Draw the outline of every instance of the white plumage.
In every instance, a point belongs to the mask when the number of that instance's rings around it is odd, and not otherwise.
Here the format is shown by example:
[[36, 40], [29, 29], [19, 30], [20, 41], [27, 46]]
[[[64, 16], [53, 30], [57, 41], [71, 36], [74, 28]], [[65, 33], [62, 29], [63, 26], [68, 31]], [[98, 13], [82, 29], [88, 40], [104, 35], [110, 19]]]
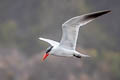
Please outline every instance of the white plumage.
[[[76, 49], [76, 44], [78, 36], [79, 30], [80, 27], [90, 22], [96, 18], [109, 12], [111, 11], [107, 10], [104, 10], [106, 11], [100, 11], [87, 14], [75, 17], [72, 18], [67, 21], [63, 24], [62, 25], [62, 32], [63, 30], [62, 37], [60, 43], [52, 40], [43, 38], [39, 38], [39, 39], [49, 43], [49, 45], [50, 43], [52, 47], [51, 48], [47, 50], [45, 55], [47, 54], [48, 57], [48, 54], [59, 56], [74, 56], [78, 58], [85, 57], [89, 57], [89, 56], [78, 52], [74, 49]], [[44, 56], [43, 61], [46, 57], [46, 56]]]

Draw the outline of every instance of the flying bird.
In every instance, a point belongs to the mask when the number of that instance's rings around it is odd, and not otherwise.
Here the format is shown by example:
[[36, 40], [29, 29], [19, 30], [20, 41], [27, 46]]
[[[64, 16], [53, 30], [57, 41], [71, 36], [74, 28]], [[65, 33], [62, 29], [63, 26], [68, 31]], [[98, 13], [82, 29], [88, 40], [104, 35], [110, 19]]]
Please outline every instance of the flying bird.
[[108, 13], [112, 11], [109, 10], [103, 10], [105, 11], [100, 11], [86, 14], [79, 16], [74, 17], [68, 20], [64, 23], [62, 25], [62, 33], [63, 31], [61, 41], [59, 42], [53, 40], [42, 38], [40, 37], [39, 39], [44, 41], [50, 44], [51, 46], [47, 48], [46, 53], [44, 55], [42, 60], [44, 61], [47, 57], [48, 55], [63, 56], [70, 57], [74, 57], [72, 56], [79, 58], [84, 57], [88, 57], [90, 56], [81, 53], [77, 51], [76, 50], [76, 44], [78, 36], [79, 30], [80, 27], [92, 21], [96, 18], [103, 15]]

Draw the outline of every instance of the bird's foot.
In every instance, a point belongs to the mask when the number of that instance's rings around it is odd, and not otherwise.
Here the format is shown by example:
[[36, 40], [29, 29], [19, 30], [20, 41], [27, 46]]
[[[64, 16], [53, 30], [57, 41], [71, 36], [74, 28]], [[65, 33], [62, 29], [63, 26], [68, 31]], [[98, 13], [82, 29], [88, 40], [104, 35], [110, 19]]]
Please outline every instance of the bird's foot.
[[73, 54], [73, 56], [77, 58], [82, 58], [80, 57], [82, 56], [78, 55]]

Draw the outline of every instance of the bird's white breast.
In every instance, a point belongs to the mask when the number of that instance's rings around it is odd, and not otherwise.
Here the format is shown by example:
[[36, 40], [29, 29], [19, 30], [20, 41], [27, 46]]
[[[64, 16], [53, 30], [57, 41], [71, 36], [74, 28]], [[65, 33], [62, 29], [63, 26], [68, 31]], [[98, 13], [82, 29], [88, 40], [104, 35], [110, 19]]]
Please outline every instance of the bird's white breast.
[[59, 46], [55, 46], [55, 48], [54, 46], [50, 53], [51, 55], [60, 56], [73, 56], [74, 52], [74, 50], [70, 50]]

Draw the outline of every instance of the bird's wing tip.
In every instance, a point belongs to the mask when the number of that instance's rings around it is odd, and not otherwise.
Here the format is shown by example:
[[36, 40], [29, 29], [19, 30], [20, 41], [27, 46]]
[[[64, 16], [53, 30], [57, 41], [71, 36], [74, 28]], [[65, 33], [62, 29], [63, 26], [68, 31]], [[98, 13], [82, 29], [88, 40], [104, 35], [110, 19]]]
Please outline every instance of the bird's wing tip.
[[100, 10], [102, 11], [93, 12], [96, 13], [101, 13], [105, 14], [113, 11], [109, 10]]
[[40, 37], [37, 39], [44, 41], [45, 39]]
[[37, 39], [41, 40], [44, 39], [40, 37]]
[[101, 12], [111, 12], [111, 10], [104, 10]]
[[41, 40], [41, 37], [37, 38], [40, 40]]
[[110, 10], [101, 10], [103, 11], [92, 12], [94, 13], [89, 13], [85, 15], [84, 16], [85, 21], [87, 19], [88, 20], [89, 19], [93, 19], [103, 15], [108, 13], [112, 11]]
[[103, 10], [103, 11], [105, 14], [113, 11], [109, 10]]

